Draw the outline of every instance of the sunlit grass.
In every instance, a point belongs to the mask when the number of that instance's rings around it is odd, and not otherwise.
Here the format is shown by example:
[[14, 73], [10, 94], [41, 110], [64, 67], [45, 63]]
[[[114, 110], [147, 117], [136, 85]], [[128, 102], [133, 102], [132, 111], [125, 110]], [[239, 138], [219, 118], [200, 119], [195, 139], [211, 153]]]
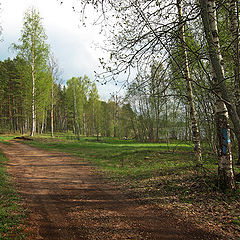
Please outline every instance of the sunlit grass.
[[0, 133], [0, 142], [4, 143], [8, 143], [5, 141], [11, 140], [15, 137], [17, 136], [15, 135], [1, 135]]
[[102, 138], [98, 141], [92, 137], [81, 137], [79, 141], [63, 135], [63, 136], [52, 138], [46, 137], [42, 138], [36, 137], [35, 141], [28, 143], [38, 147], [66, 152], [72, 154], [92, 163], [94, 165], [98, 167], [101, 171], [110, 173], [114, 177], [120, 177], [127, 176], [130, 178], [139, 178], [159, 174], [160, 171], [172, 171], [175, 169], [188, 168], [193, 166], [194, 164], [192, 151], [193, 149], [192, 145], [184, 143], [178, 142], [177, 141], [171, 144], [163, 143], [138, 143], [133, 140], [122, 140], [114, 138]]

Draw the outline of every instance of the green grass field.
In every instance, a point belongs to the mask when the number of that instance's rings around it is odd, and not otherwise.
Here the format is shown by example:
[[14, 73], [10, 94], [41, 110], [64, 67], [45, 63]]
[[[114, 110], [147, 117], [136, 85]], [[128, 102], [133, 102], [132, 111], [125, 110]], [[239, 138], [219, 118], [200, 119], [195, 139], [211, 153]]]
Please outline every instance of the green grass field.
[[[237, 183], [239, 189], [234, 193], [224, 194], [219, 191], [217, 187], [217, 159], [209, 149], [205, 148], [203, 152], [203, 167], [199, 169], [194, 161], [193, 146], [192, 144], [176, 141], [169, 143], [139, 143], [133, 140], [121, 140], [114, 138], [102, 138], [98, 141], [92, 137], [81, 137], [80, 141], [69, 135], [62, 135], [52, 138], [47, 135], [34, 137], [32, 141], [25, 141], [25, 143], [40, 148], [53, 151], [62, 151], [78, 157], [83, 161], [86, 161], [95, 167], [97, 173], [103, 178], [113, 183], [117, 183], [124, 190], [128, 191], [132, 196], [149, 201], [171, 206], [182, 211], [189, 211], [199, 212], [198, 218], [203, 218], [203, 222], [213, 217], [209, 213], [209, 207], [211, 207], [219, 217], [221, 224], [230, 224], [229, 227], [235, 228], [239, 228], [239, 221], [240, 211], [237, 206], [240, 195], [239, 183]], [[1, 137], [0, 141], [4, 141], [12, 137]], [[239, 168], [235, 168], [235, 172], [239, 172]], [[224, 222], [226, 218], [228, 223]]]
[[105, 172], [111, 173], [112, 176], [127, 176], [133, 178], [138, 178], [143, 175], [147, 175], [149, 176], [160, 171], [171, 171], [176, 168], [187, 168], [191, 167], [195, 164], [191, 161], [193, 157], [192, 153], [192, 146], [185, 144], [174, 144], [168, 145], [164, 143], [160, 144], [146, 143], [140, 143], [130, 140], [120, 140], [112, 138], [102, 138], [101, 141], [97, 141], [93, 138], [82, 138], [78, 141], [61, 138], [50, 139], [48, 138], [35, 138], [35, 140], [29, 144], [39, 147], [67, 152], [80, 157], [90, 162], [101, 170]]
[[19, 206], [20, 200], [14, 188], [13, 183], [11, 183], [11, 177], [7, 174], [6, 169], [7, 160], [0, 151], [0, 239], [3, 240], [24, 239], [23, 228], [22, 230], [22, 225], [25, 215], [23, 209]]
[[[172, 140], [171, 144], [161, 143], [139, 143], [133, 140], [121, 140], [114, 138], [103, 138], [99, 141], [92, 137], [81, 137], [80, 141], [76, 140], [72, 137], [63, 135], [59, 137], [51, 138], [47, 136], [34, 138], [34, 141], [28, 143], [34, 146], [44, 148], [50, 150], [54, 150], [66, 152], [79, 157], [97, 167], [97, 170], [112, 180], [123, 183], [129, 187], [138, 189], [138, 193], [151, 196], [157, 198], [162, 198], [162, 196], [174, 193], [180, 197], [182, 201], [191, 202], [195, 197], [196, 191], [210, 192], [217, 190], [217, 158], [207, 149], [203, 154], [203, 168], [198, 168], [194, 162], [193, 145], [186, 143]], [[239, 171], [237, 168], [235, 171]]]

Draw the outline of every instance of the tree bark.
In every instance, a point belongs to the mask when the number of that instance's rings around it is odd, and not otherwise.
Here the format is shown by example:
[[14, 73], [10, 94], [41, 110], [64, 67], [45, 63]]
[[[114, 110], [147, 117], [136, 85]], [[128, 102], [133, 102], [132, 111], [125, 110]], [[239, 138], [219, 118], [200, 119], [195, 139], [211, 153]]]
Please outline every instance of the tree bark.
[[199, 130], [196, 118], [196, 113], [193, 94], [192, 86], [191, 82], [190, 75], [188, 60], [187, 48], [186, 44], [185, 29], [185, 25], [183, 20], [182, 11], [182, 5], [181, 7], [182, 0], [177, 0], [178, 15], [180, 31], [181, 49], [182, 47], [181, 55], [183, 59], [183, 66], [184, 76], [186, 81], [187, 95], [188, 102], [190, 110], [190, 115], [192, 134], [192, 138], [194, 145], [194, 149], [195, 157], [197, 165], [200, 165], [202, 161], [202, 152], [200, 142], [200, 137]]
[[117, 128], [118, 114], [118, 99], [117, 95], [115, 96], [114, 94], [114, 101], [115, 99], [114, 108], [114, 117], [113, 115], [114, 119], [114, 137], [117, 137]]
[[78, 140], [80, 140], [80, 132], [78, 120], [77, 104], [76, 99], [76, 94], [75, 83], [73, 83], [73, 89], [74, 105], [74, 115], [75, 123], [77, 130]]
[[[240, 75], [239, 77], [240, 69], [240, 64], [239, 59], [240, 61], [239, 50], [239, 23], [237, 9], [237, 4], [238, 4], [236, 0], [230, 0], [229, 8], [231, 29], [230, 27], [232, 38], [233, 43], [232, 46], [233, 53], [234, 69], [234, 76], [235, 80], [234, 84], [234, 88], [235, 102], [238, 115], [239, 117], [240, 115]], [[238, 160], [237, 165], [240, 165], [240, 134], [236, 132], [236, 136], [238, 144]]]
[[8, 105], [9, 119], [9, 128], [11, 133], [13, 127], [12, 120], [12, 112], [11, 103], [11, 99], [10, 90], [11, 92], [10, 87], [10, 79], [8, 79], [8, 101], [9, 107]]
[[[31, 50], [31, 61], [32, 59], [31, 65], [32, 83], [32, 129], [31, 136], [34, 136], [36, 133], [36, 121], [35, 104], [35, 42], [34, 29], [32, 29], [31, 38], [31, 45], [32, 43]], [[34, 27], [33, 25], [32, 27]]]
[[36, 132], [36, 122], [35, 105], [35, 61], [34, 57], [35, 59], [34, 52], [34, 47], [32, 47], [32, 67], [31, 65], [32, 69], [32, 129], [31, 136], [34, 136]]
[[86, 118], [85, 107], [85, 103], [83, 99], [83, 134], [85, 137], [86, 131]]
[[52, 77], [52, 81], [51, 96], [51, 137], [54, 137], [54, 121], [53, 123], [54, 119], [54, 113], [53, 109], [54, 101], [54, 95], [53, 93], [54, 89], [53, 91], [54, 85], [54, 83], [53, 72], [51, 76]]
[[223, 191], [235, 189], [234, 175], [233, 173], [231, 148], [230, 137], [229, 120], [227, 108], [224, 100], [222, 99], [228, 100], [229, 98], [226, 94], [225, 77], [223, 64], [223, 60], [220, 49], [219, 41], [217, 24], [216, 5], [215, 0], [199, 0], [200, 4], [201, 16], [205, 32], [206, 38], [208, 45], [208, 50], [211, 63], [212, 67], [213, 81], [215, 85], [216, 97], [216, 125], [218, 145], [218, 180], [219, 188], [223, 190]]
[[232, 38], [232, 45], [233, 53], [234, 67], [235, 87], [234, 92], [236, 104], [236, 109], [237, 107], [238, 114], [240, 114], [240, 79], [239, 72], [240, 68], [239, 57], [239, 27], [237, 9], [237, 5], [236, 0], [230, 0], [229, 12], [230, 14], [230, 19], [231, 29], [230, 27]]

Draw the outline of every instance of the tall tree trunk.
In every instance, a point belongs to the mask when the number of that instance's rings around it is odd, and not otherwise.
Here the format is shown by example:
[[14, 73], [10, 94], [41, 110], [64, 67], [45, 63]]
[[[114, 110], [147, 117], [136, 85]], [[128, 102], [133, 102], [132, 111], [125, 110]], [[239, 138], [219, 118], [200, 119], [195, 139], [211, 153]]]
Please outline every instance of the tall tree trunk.
[[[240, 117], [240, 69], [239, 42], [239, 29], [238, 10], [238, 6], [237, 8], [238, 1], [234, 0], [230, 0], [229, 9], [230, 16], [231, 32], [233, 44], [232, 43], [233, 55], [234, 65], [235, 89], [234, 87], [235, 102], [238, 115]], [[238, 144], [238, 160], [237, 165], [240, 165], [240, 134], [236, 133], [236, 136]]]
[[86, 120], [85, 107], [85, 103], [83, 99], [83, 134], [85, 137], [86, 131]]
[[236, 109], [237, 107], [238, 114], [240, 114], [240, 77], [239, 73], [240, 69], [240, 64], [239, 59], [240, 61], [239, 50], [239, 39], [240, 41], [239, 34], [239, 25], [237, 9], [237, 2], [239, 1], [234, 0], [230, 0], [229, 12], [230, 14], [230, 19], [231, 29], [230, 27], [232, 38], [232, 45], [233, 53], [234, 67], [235, 87], [234, 92], [236, 104]]
[[13, 97], [13, 106], [15, 110], [14, 111], [14, 124], [13, 125], [14, 129], [14, 133], [18, 131], [19, 121], [18, 113], [18, 109], [14, 96]]
[[8, 81], [8, 100], [9, 108], [8, 106], [9, 118], [9, 127], [11, 133], [12, 130], [12, 113], [11, 102], [10, 87], [10, 78]]
[[[32, 65], [32, 129], [31, 136], [34, 136], [36, 132], [36, 121], [35, 106], [35, 78], [34, 69], [34, 65]], [[33, 62], [32, 64], [34, 64]], [[34, 60], [33, 61], [34, 63]]]
[[77, 104], [76, 97], [75, 82], [73, 85], [74, 105], [74, 113], [75, 125], [77, 129], [76, 129], [78, 137], [78, 140], [80, 140], [80, 132], [78, 120]]
[[54, 83], [53, 72], [51, 76], [52, 77], [52, 81], [51, 96], [51, 137], [55, 136], [53, 135], [54, 131], [54, 121], [53, 123], [54, 119], [54, 113], [53, 109], [54, 101], [54, 95], [53, 93], [54, 89], [53, 91], [54, 85]]
[[116, 94], [116, 96], [114, 95], [115, 104], [114, 105], [114, 117], [113, 115], [114, 119], [114, 137], [117, 137], [117, 125], [118, 111], [118, 98]]
[[41, 125], [41, 129], [40, 134], [43, 134], [45, 122], [45, 120], [43, 118]]
[[93, 101], [92, 110], [92, 136], [94, 136], [95, 132], [95, 112], [94, 103]]
[[199, 130], [196, 118], [196, 113], [193, 94], [191, 81], [190, 78], [190, 74], [188, 60], [187, 48], [186, 44], [185, 31], [185, 25], [183, 20], [182, 11], [182, 5], [181, 7], [182, 0], [177, 0], [178, 15], [180, 31], [181, 49], [182, 47], [181, 55], [183, 59], [183, 67], [184, 75], [186, 82], [187, 94], [188, 102], [190, 110], [190, 116], [192, 133], [192, 137], [194, 145], [194, 151], [197, 165], [201, 164], [202, 160], [202, 152], [200, 144], [200, 139]]
[[32, 44], [31, 55], [32, 61], [31, 65], [32, 81], [32, 129], [31, 136], [34, 136], [36, 133], [36, 121], [35, 104], [35, 47], [34, 43], [35, 39], [34, 40], [34, 36], [33, 32], [31, 36], [32, 40], [31, 39]]
[[218, 145], [218, 182], [220, 189], [224, 190], [231, 190], [235, 189], [235, 184], [232, 163], [232, 158], [230, 138], [229, 120], [227, 108], [224, 99], [229, 98], [226, 94], [225, 77], [223, 64], [223, 60], [220, 49], [217, 24], [216, 5], [215, 0], [199, 0], [200, 4], [201, 15], [208, 45], [208, 50], [211, 62], [216, 94], [216, 125]]

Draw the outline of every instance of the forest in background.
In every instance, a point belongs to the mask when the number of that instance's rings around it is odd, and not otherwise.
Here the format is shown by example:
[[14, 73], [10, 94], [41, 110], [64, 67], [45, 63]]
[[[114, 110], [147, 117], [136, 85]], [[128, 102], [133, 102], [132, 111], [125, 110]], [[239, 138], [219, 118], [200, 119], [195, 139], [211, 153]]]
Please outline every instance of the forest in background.
[[91, 4], [98, 9], [103, 23], [109, 24], [108, 28], [112, 27], [106, 48], [110, 56], [109, 59], [99, 59], [106, 73], [97, 77], [104, 77], [105, 84], [109, 79], [114, 80], [116, 75], [126, 72], [137, 71], [136, 77], [126, 79], [126, 95], [121, 97], [115, 94], [106, 102], [100, 100], [96, 85], [86, 76], [78, 76], [68, 80], [65, 86], [58, 83], [59, 73], [56, 62], [50, 50], [39, 13], [34, 9], [29, 9], [25, 14], [23, 27], [18, 44], [13, 44], [12, 48], [17, 52], [17, 56], [14, 60], [8, 59], [1, 62], [0, 107], [1, 114], [0, 125], [1, 132], [12, 132], [31, 133], [32, 136], [50, 131], [52, 136], [57, 132], [65, 132], [72, 131], [79, 139], [82, 135], [99, 137], [106, 136], [136, 139], [143, 142], [154, 142], [174, 140], [188, 140], [193, 141], [196, 165], [202, 166], [202, 143], [207, 143], [218, 158], [219, 172], [219, 179], [218, 183], [221, 189], [235, 189], [232, 152], [238, 152], [237, 157], [234, 161], [239, 165], [240, 135], [240, 118], [239, 37], [239, 3], [233, 0], [225, 1], [188, 1], [176, 0], [176, 2], [168, 1], [103, 1], [93, 1], [83, 2], [85, 10], [86, 5]]

